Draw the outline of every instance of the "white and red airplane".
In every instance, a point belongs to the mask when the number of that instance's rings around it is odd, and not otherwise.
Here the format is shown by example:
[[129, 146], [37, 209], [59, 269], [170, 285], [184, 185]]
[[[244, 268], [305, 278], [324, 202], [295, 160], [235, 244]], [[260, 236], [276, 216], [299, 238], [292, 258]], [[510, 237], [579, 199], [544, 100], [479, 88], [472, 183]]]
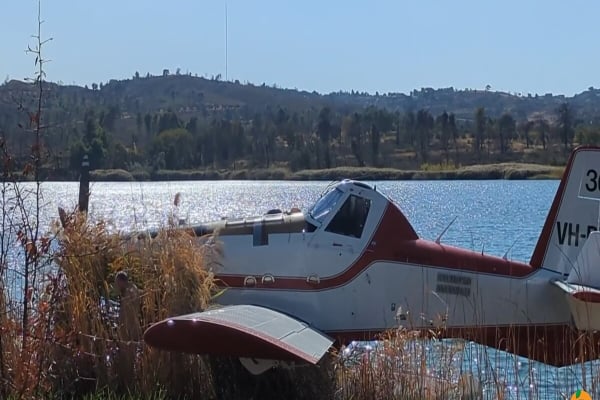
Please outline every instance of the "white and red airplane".
[[152, 347], [177, 352], [235, 356], [254, 374], [284, 362], [304, 362], [316, 364], [332, 346], [340, 346], [354, 340], [374, 340], [384, 331], [398, 327], [414, 330], [440, 329], [444, 337], [466, 339], [558, 366], [598, 357], [596, 353], [581, 355], [573, 344], [582, 331], [593, 334], [600, 326], [600, 236], [598, 231], [600, 198], [600, 148], [584, 146], [575, 149], [571, 155], [530, 262], [523, 263], [442, 244], [436, 241], [420, 239], [398, 205], [374, 188], [364, 183], [346, 180], [331, 186], [309, 211], [284, 213], [276, 210], [260, 217], [219, 221], [193, 226], [195, 235], [219, 240], [224, 251], [216, 277], [226, 289], [217, 300], [221, 307], [158, 322], [145, 330], [144, 341]]

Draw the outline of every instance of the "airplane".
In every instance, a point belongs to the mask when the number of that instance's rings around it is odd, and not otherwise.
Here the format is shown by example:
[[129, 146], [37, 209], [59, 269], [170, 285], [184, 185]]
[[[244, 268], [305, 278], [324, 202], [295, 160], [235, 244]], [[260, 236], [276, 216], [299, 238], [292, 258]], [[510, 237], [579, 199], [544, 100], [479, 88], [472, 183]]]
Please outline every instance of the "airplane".
[[[440, 337], [465, 339], [555, 366], [563, 366], [599, 357], [600, 289], [600, 147], [580, 146], [572, 151], [530, 261], [525, 263], [441, 243], [441, 235], [434, 242], [419, 237], [397, 203], [371, 185], [353, 180], [344, 180], [330, 186], [307, 212], [272, 210], [261, 216], [222, 220], [189, 226], [195, 237], [205, 245], [220, 243], [223, 251], [215, 276], [224, 291], [213, 308], [156, 322], [144, 332], [144, 341], [151, 347], [167, 351], [236, 357], [252, 374], [260, 374], [271, 368], [295, 364], [317, 364], [332, 347], [339, 348], [352, 342], [377, 340], [383, 332], [398, 328], [426, 332], [437, 329]], [[580, 355], [574, 345], [583, 332], [595, 341], [594, 351]]]

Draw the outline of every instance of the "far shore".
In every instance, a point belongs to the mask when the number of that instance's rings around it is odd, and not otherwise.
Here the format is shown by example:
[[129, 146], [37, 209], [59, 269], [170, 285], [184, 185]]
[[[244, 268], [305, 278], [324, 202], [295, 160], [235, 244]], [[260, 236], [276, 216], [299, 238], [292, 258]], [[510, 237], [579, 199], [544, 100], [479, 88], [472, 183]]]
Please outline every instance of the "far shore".
[[565, 167], [534, 164], [516, 163], [501, 163], [476, 165], [447, 170], [404, 170], [388, 168], [359, 167], [341, 167], [328, 169], [292, 171], [281, 168], [226, 170], [161, 170], [150, 173], [146, 171], [137, 171], [131, 172], [119, 169], [105, 170], [95, 170], [91, 172], [91, 180], [96, 181], [178, 181], [201, 180], [277, 180], [300, 181], [329, 181], [347, 179], [370, 181], [403, 180], [496, 180], [503, 179], [507, 180], [560, 179]]
[[[368, 181], [383, 181], [440, 180], [556, 180], [561, 178], [564, 171], [564, 166], [557, 166], [511, 162], [505, 163], [471, 165], [454, 169], [443, 169], [436, 166], [421, 170], [406, 170], [390, 168], [358, 167], [341, 167], [326, 169], [317, 169], [294, 171], [284, 168], [232, 169], [178, 170], [165, 170], [151, 171], [145, 170], [129, 171], [122, 169], [98, 169], [90, 171], [90, 180], [98, 182], [130, 182], [159, 181], [256, 180], [309, 181], [333, 181], [345, 179], [350, 179]], [[78, 181], [78, 173], [65, 170], [45, 170], [42, 174], [42, 181], [54, 182]], [[22, 180], [18, 174], [11, 177], [20, 181], [31, 180], [31, 176]]]

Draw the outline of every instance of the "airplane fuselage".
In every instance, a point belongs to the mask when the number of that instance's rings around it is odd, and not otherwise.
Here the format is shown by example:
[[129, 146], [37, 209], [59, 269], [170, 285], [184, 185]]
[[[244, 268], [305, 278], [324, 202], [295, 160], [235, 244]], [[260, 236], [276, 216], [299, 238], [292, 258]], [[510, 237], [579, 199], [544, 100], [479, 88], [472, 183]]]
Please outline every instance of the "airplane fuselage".
[[[561, 275], [545, 269], [533, 270], [529, 266], [511, 263], [501, 259], [418, 239], [413, 243], [398, 243], [434, 249], [447, 258], [452, 253], [474, 257], [474, 263], [462, 268], [415, 262], [405, 262], [384, 253], [380, 260], [377, 256], [377, 245], [360, 247], [334, 238], [321, 237], [318, 232], [269, 235], [269, 246], [253, 246], [251, 236], [224, 236], [220, 238], [226, 248], [225, 269], [217, 274], [227, 289], [218, 301], [223, 304], [251, 304], [264, 306], [296, 317], [321, 331], [350, 340], [372, 338], [381, 331], [400, 326], [412, 329], [529, 325], [567, 325], [570, 321], [570, 313], [560, 291], [548, 283]], [[490, 270], [490, 265], [497, 265], [495, 272]]]

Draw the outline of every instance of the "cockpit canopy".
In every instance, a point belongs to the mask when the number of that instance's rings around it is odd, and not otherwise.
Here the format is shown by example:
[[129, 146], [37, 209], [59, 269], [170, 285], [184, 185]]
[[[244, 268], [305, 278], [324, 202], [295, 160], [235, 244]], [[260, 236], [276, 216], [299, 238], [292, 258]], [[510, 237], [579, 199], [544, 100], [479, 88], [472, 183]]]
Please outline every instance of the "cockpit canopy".
[[366, 189], [371, 191], [374, 189], [363, 183], [346, 180], [328, 188], [325, 193], [313, 206], [309, 211], [307, 215], [307, 222], [316, 229], [326, 224], [325, 231], [338, 234], [357, 238], [361, 238], [372, 204], [372, 200], [367, 196], [361, 195], [360, 191]]

